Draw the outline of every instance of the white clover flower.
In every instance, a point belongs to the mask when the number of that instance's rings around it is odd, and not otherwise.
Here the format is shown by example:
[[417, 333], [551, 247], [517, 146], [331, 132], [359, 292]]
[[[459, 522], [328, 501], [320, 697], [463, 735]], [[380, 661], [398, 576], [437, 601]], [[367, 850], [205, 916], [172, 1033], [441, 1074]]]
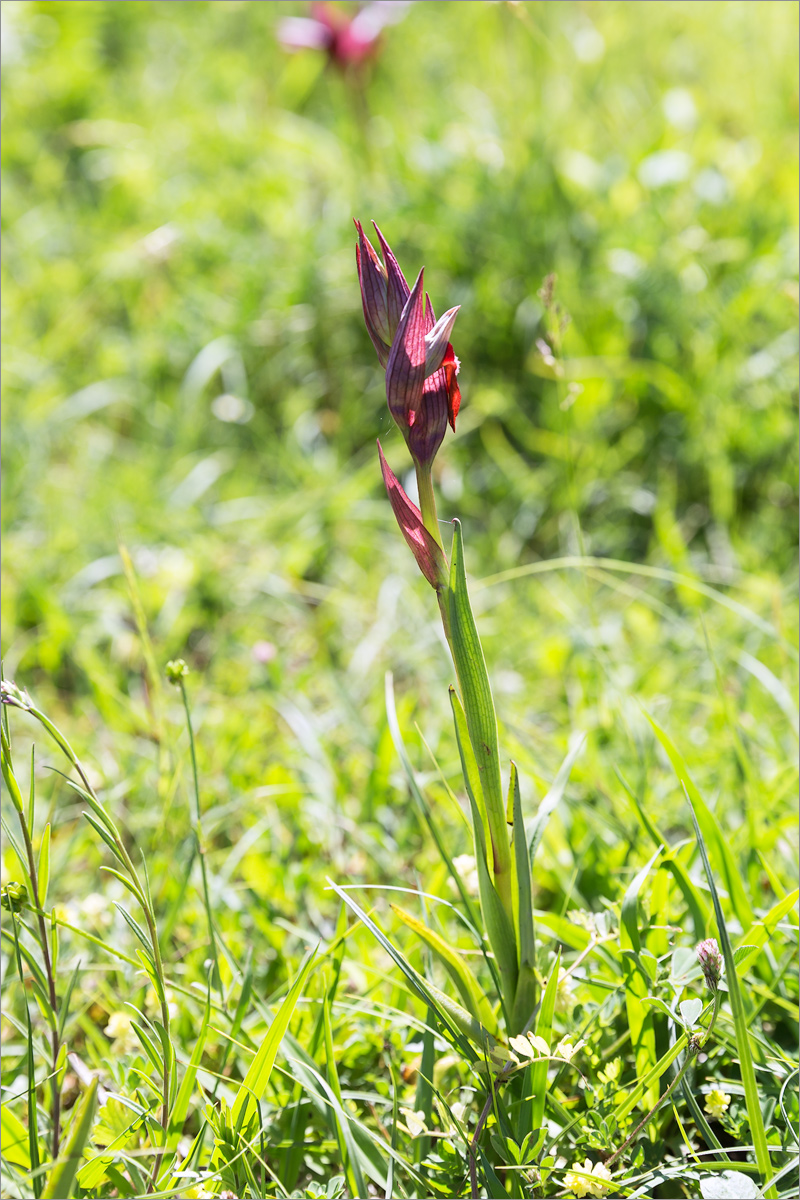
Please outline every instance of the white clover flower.
[[453, 860], [453, 865], [461, 880], [467, 893], [473, 896], [479, 895], [479, 880], [475, 856], [469, 854], [457, 855]]
[[425, 1120], [425, 1115], [421, 1110], [415, 1111], [405, 1108], [401, 1108], [400, 1111], [405, 1120], [407, 1129], [412, 1138], [417, 1138], [428, 1132], [427, 1126]]

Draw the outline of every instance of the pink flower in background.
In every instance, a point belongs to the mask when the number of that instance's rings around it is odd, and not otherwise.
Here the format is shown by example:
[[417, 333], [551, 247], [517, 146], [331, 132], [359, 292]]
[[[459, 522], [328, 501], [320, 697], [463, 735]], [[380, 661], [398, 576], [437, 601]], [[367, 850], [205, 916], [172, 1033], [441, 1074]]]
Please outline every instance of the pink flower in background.
[[252, 656], [255, 661], [262, 664], [267, 664], [272, 661], [276, 656], [277, 650], [274, 644], [265, 640], [260, 640], [255, 642], [252, 648]]
[[396, 23], [404, 17], [409, 4], [402, 0], [380, 0], [367, 4], [351, 19], [328, 0], [316, 0], [311, 6], [311, 18], [287, 17], [280, 22], [277, 33], [278, 39], [287, 51], [314, 49], [325, 51], [332, 62], [342, 69], [359, 65], [374, 55], [378, 47], [382, 30], [385, 26]]

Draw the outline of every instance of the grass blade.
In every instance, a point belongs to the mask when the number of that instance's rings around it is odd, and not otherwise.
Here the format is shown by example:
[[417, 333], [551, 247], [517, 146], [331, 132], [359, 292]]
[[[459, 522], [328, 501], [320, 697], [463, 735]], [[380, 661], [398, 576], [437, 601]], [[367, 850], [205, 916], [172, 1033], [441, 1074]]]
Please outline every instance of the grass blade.
[[584, 746], [586, 739], [586, 734], [581, 734], [579, 738], [564, 759], [550, 788], [540, 804], [530, 829], [529, 840], [529, 855], [532, 866], [550, 816], [563, 796], [573, 765]]
[[45, 909], [50, 875], [50, 852], [51, 826], [48, 821], [43, 832], [40, 848], [37, 871], [38, 895], [39, 907]]
[[326, 993], [322, 998], [324, 1041], [328, 1084], [339, 1105], [333, 1109], [334, 1122], [344, 1171], [351, 1193], [355, 1197], [368, 1196], [368, 1191], [361, 1169], [358, 1153], [353, 1141], [348, 1120], [342, 1118], [344, 1103], [336, 1065], [330, 1009], [330, 994]]
[[[687, 871], [680, 861], [671, 851], [667, 850], [662, 859], [662, 867], [670, 872], [675, 880], [683, 896], [694, 925], [695, 938], [698, 942], [705, 937], [709, 916], [706, 904], [691, 880]], [[615, 772], [622, 785], [635, 807], [640, 820], [655, 845], [667, 847], [667, 842], [660, 832], [627, 782], [621, 771], [615, 765]]]
[[256, 1110], [257, 1103], [261, 1098], [268, 1082], [280, 1044], [296, 1005], [299, 1000], [315, 959], [316, 951], [311, 951], [306, 957], [290, 990], [278, 1010], [240, 1087], [233, 1105], [232, 1118], [234, 1126], [242, 1128]]
[[489, 1053], [500, 1062], [505, 1056], [493, 1054], [498, 1045], [495, 1038], [463, 1008], [432, 985], [423, 979], [374, 922], [347, 893], [328, 878], [327, 882], [358, 918], [370, 931], [404, 974], [414, 992], [427, 1006], [435, 1011], [438, 1020], [453, 1043], [470, 1063], [475, 1063], [479, 1057], [472, 1048], [470, 1041], [482, 1049], [488, 1044]]
[[[545, 989], [536, 1027], [536, 1035], [542, 1037], [550, 1046], [552, 1035], [552, 1028], [559, 977], [561, 953], [559, 948]], [[534, 1130], [541, 1128], [544, 1120], [547, 1086], [547, 1078], [549, 1063], [547, 1058], [534, 1062], [531, 1069], [532, 1111], [532, 1126]]]
[[[684, 790], [690, 809], [700, 852], [712, 897], [720, 946], [725, 964], [725, 976], [735, 1031], [748, 1118], [757, 1162], [763, 1181], [768, 1181], [773, 1174], [749, 1041], [749, 1033], [733, 951], [713, 875], [706, 846], [688, 788], [684, 781]], [[764, 1193], [767, 1200], [773, 1200], [778, 1194], [774, 1186], [768, 1186]]]
[[[660, 845], [651, 858], [632, 880], [624, 896], [621, 909], [620, 934], [620, 943], [625, 990], [625, 1003], [637, 1070], [641, 1078], [656, 1061], [655, 1035], [652, 1012], [643, 1002], [651, 990], [653, 981], [646, 968], [641, 956], [642, 949], [638, 917], [639, 893], [662, 850]], [[645, 1100], [647, 1106], [651, 1107], [657, 1103], [659, 1093], [658, 1082], [654, 1081], [649, 1088]]]
[[536, 1002], [535, 951], [535, 939], [533, 918], [531, 865], [522, 812], [518, 770], [512, 761], [509, 789], [510, 806], [513, 823], [512, 850], [512, 877], [515, 929], [519, 963], [519, 975], [514, 999], [511, 1032], [518, 1033], [524, 1028], [535, 1011]]
[[47, 1185], [42, 1195], [42, 1200], [68, 1200], [72, 1195], [78, 1168], [92, 1128], [97, 1098], [98, 1081], [96, 1075], [74, 1108], [68, 1134], [59, 1156], [50, 1174]]
[[422, 921], [407, 912], [398, 905], [391, 904], [392, 910], [398, 918], [418, 935], [440, 959], [457, 988], [466, 1009], [492, 1033], [498, 1033], [496, 1018], [487, 998], [482, 992], [476, 979], [459, 954], [441, 936]]
[[649, 715], [645, 714], [653, 730], [671, 762], [676, 775], [686, 790], [704, 837], [723, 880], [735, 913], [744, 930], [754, 923], [753, 911], [742, 884], [742, 876], [716, 818], [707, 806], [691, 778], [686, 763], [668, 736]]

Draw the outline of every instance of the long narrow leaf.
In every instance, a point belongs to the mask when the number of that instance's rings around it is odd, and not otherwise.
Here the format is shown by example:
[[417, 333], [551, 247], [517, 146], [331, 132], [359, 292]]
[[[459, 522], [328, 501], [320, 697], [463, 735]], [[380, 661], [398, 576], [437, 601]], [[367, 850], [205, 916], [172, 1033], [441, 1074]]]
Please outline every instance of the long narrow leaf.
[[475, 908], [454, 865], [437, 825], [433, 819], [428, 805], [417, 782], [416, 775], [407, 752], [398, 721], [394, 696], [392, 673], [387, 672], [385, 682], [385, 699], [388, 725], [393, 743], [403, 766], [412, 796], [419, 812], [432, 835], [442, 858], [448, 868], [473, 923], [477, 925]]
[[754, 922], [753, 910], [744, 889], [741, 873], [716, 818], [707, 806], [691, 777], [686, 763], [668, 736], [649, 715], [645, 714], [655, 734], [669, 758], [677, 777], [686, 790], [712, 858], [723, 880], [735, 913], [744, 930]]
[[423, 979], [377, 925], [345, 891], [328, 878], [327, 882], [358, 918], [370, 931], [404, 974], [413, 991], [428, 1007], [433, 1008], [439, 1020], [450, 1039], [470, 1063], [477, 1062], [479, 1057], [472, 1048], [470, 1042], [482, 1049], [487, 1044], [490, 1052], [501, 1064], [505, 1056], [492, 1035], [461, 1006]]
[[[549, 1047], [552, 1039], [552, 1028], [560, 968], [561, 953], [559, 948], [545, 989], [536, 1027], [536, 1035], [542, 1037]], [[549, 1064], [546, 1058], [533, 1063], [531, 1070], [532, 1110], [532, 1129], [540, 1129], [543, 1123], [545, 1112], [548, 1068]]]
[[58, 1158], [51, 1171], [46, 1188], [42, 1194], [42, 1200], [68, 1200], [72, 1196], [77, 1172], [83, 1152], [90, 1135], [96, 1107], [98, 1080], [95, 1075], [81, 1098], [74, 1107], [68, 1134]]
[[[632, 880], [624, 895], [621, 908], [620, 935], [620, 947], [623, 951], [622, 964], [625, 987], [625, 1004], [637, 1070], [641, 1077], [656, 1061], [655, 1031], [652, 1011], [644, 1002], [652, 987], [652, 980], [645, 967], [641, 955], [642, 948], [638, 916], [639, 893], [662, 850], [660, 845], [651, 858]], [[658, 1098], [658, 1081], [651, 1084], [645, 1100], [648, 1106], [656, 1105]]]
[[243, 1127], [254, 1112], [267, 1086], [279, 1047], [314, 962], [316, 951], [311, 951], [306, 957], [290, 990], [279, 1008], [239, 1089], [233, 1105], [232, 1116], [234, 1126]]
[[497, 1021], [487, 997], [483, 994], [477, 981], [459, 954], [434, 930], [396, 904], [391, 904], [392, 911], [430, 947], [443, 964], [457, 988], [466, 1009], [492, 1033], [497, 1034]]
[[494, 861], [495, 884], [510, 919], [512, 910], [510, 871], [510, 853], [503, 801], [499, 757], [497, 722], [487, 670], [469, 599], [464, 562], [463, 540], [460, 522], [455, 519], [448, 598], [453, 655], [471, 743], [482, 781]]
[[565, 757], [547, 793], [540, 803], [539, 807], [530, 829], [529, 838], [529, 856], [532, 865], [540, 844], [550, 816], [561, 800], [573, 766], [585, 743], [586, 735], [582, 733]]
[[515, 929], [519, 964], [519, 974], [514, 1001], [512, 1020], [512, 1033], [518, 1033], [523, 1029], [534, 1012], [536, 1004], [535, 943], [532, 900], [532, 887], [531, 866], [522, 811], [518, 772], [516, 764], [512, 761], [509, 788], [509, 799], [513, 825], [512, 850], [512, 873]]
[[472, 816], [475, 855], [479, 886], [479, 893], [486, 932], [500, 974], [499, 989], [507, 1023], [510, 1027], [518, 979], [518, 961], [512, 914], [507, 912], [489, 874], [485, 823], [476, 798], [483, 793], [469, 738], [464, 711], [455, 690], [450, 688], [450, 696], [466, 788]]
[[343, 1119], [344, 1105], [336, 1064], [331, 1021], [329, 995], [325, 995], [322, 999], [324, 1037], [328, 1083], [337, 1103], [333, 1110], [334, 1121], [342, 1162], [350, 1191], [354, 1197], [368, 1196], [367, 1188], [361, 1169], [358, 1153], [351, 1135], [349, 1120]]
[[51, 826], [49, 822], [45, 826], [41, 840], [37, 870], [38, 900], [40, 908], [45, 909], [50, 876], [50, 854]]
[[[667, 849], [662, 859], [662, 866], [672, 874], [683, 896], [693, 922], [696, 941], [705, 938], [708, 921], [708, 912], [707, 907], [697, 888], [693, 884], [686, 869], [675, 854]], [[667, 842], [627, 782], [621, 771], [615, 765], [615, 773], [633, 804], [641, 822], [656, 846], [666, 846]]]
[[742, 975], [756, 958], [774, 932], [777, 925], [797, 904], [800, 890], [795, 889], [773, 905], [764, 917], [758, 919], [743, 935], [734, 951], [736, 962], [737, 974]]

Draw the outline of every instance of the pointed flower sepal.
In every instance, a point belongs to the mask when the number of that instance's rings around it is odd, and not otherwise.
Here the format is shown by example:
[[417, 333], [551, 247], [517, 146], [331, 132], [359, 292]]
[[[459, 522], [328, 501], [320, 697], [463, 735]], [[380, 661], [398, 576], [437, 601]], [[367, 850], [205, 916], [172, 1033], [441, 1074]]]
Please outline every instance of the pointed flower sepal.
[[437, 590], [447, 586], [449, 574], [447, 562], [442, 549], [424, 525], [421, 512], [407, 495], [386, 461], [379, 440], [378, 445], [382, 473], [391, 505], [401, 531], [422, 573], [433, 588]]
[[382, 366], [386, 368], [393, 339], [410, 290], [406, 280], [393, 253], [375, 224], [375, 228], [381, 244], [384, 262], [380, 258], [364, 232], [360, 221], [354, 220], [358, 235], [356, 257], [364, 316], [368, 332]]

